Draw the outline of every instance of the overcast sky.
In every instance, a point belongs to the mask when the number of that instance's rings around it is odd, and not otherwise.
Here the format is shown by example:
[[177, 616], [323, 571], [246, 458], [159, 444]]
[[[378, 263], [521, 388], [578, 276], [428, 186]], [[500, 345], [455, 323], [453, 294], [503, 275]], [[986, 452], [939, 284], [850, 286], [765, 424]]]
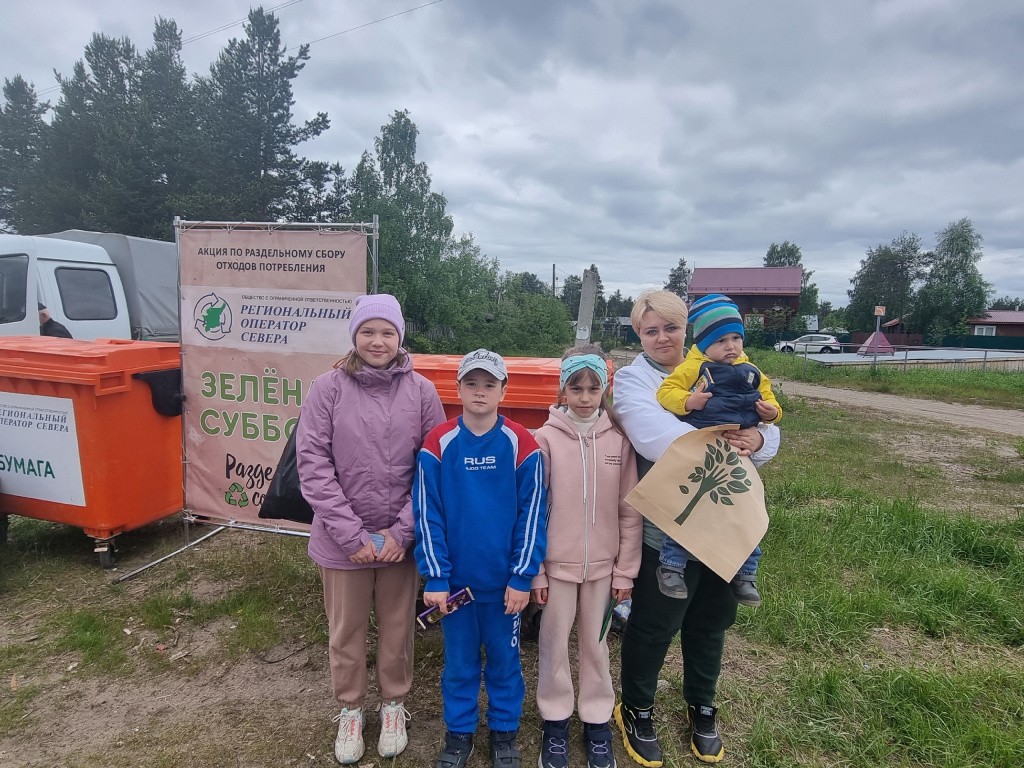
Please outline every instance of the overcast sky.
[[[435, 190], [445, 193], [458, 233], [471, 232], [484, 252], [512, 271], [531, 271], [550, 283], [554, 263], [558, 282], [596, 263], [607, 293], [661, 287], [681, 256], [692, 267], [759, 266], [770, 242], [797, 242], [823, 299], [841, 306], [865, 251], [912, 230], [931, 248], [937, 232], [956, 219], [969, 216], [984, 238], [982, 272], [998, 295], [1024, 296], [1024, 80], [1021, 76], [1024, 4], [1002, 0], [910, 0], [827, 2], [816, 0], [685, 2], [676, 0], [283, 0], [263, 6], [277, 9], [286, 46], [313, 41], [307, 66], [294, 83], [298, 121], [326, 110], [333, 125], [326, 134], [298, 149], [306, 157], [340, 162], [350, 171], [395, 110], [408, 109], [420, 132], [417, 158], [429, 164]], [[191, 73], [203, 74], [230, 37], [239, 37], [250, 5], [240, 0], [4, 0], [0, 33], [0, 75], [27, 77], [45, 99], [57, 100], [53, 70], [68, 75], [93, 32], [129, 36], [140, 50], [149, 47], [156, 16], [175, 18], [187, 42], [183, 55]]]

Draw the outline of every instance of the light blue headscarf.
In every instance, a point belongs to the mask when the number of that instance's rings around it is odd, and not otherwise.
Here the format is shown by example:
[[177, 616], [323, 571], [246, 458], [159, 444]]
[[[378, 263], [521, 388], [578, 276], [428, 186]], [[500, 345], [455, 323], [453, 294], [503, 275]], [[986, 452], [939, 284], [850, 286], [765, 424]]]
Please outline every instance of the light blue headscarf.
[[608, 384], [608, 374], [606, 362], [599, 356], [595, 354], [569, 356], [561, 362], [560, 375], [560, 389], [565, 387], [570, 376], [576, 372], [586, 368], [595, 372], [600, 380], [602, 388], [606, 389]]

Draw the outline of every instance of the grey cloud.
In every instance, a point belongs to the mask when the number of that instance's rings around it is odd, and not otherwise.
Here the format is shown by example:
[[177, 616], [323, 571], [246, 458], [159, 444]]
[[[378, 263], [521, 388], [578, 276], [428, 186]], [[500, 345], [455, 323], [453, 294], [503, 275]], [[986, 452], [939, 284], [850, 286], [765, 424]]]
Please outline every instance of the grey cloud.
[[[771, 241], [798, 242], [823, 298], [841, 305], [865, 251], [907, 230], [917, 232], [929, 248], [938, 229], [968, 215], [985, 238], [983, 272], [999, 294], [1024, 295], [1024, 147], [1024, 89], [1018, 73], [1024, 9], [1014, 3], [925, 0], [685, 4], [672, 0], [578, 2], [451, 0], [312, 45], [310, 61], [296, 83], [297, 118], [327, 110], [333, 127], [299, 152], [352, 168], [394, 110], [408, 108], [420, 131], [419, 158], [429, 164], [436, 189], [445, 193], [458, 231], [471, 231], [484, 252], [499, 259], [504, 269], [534, 272], [547, 281], [554, 261], [560, 279], [597, 262], [607, 291], [631, 293], [663, 282], [680, 257], [696, 265], [747, 266], [759, 264]], [[0, 73], [33, 72], [38, 85], [52, 83], [51, 68], [68, 72], [94, 28], [112, 35], [128, 33], [140, 49], [150, 41], [153, 16], [169, 13], [155, 0], [105, 2], [87, 10], [80, 3], [9, 0], [11, 22], [0, 31]], [[279, 12], [285, 44], [297, 45], [415, 5], [394, 0], [373, 3], [297, 4]], [[238, 7], [217, 0], [174, 15], [189, 36], [238, 17]], [[204, 70], [236, 27], [187, 47], [189, 70]]]

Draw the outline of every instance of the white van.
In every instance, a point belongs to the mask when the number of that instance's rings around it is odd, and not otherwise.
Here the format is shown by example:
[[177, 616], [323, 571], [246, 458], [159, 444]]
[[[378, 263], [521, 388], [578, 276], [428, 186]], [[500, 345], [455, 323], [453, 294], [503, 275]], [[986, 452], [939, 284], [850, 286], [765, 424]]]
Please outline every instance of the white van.
[[178, 339], [177, 254], [176, 244], [115, 234], [71, 231], [39, 236], [0, 235], [0, 335], [40, 335], [38, 304], [45, 305], [53, 319], [65, 326], [75, 339], [115, 338], [172, 341]]

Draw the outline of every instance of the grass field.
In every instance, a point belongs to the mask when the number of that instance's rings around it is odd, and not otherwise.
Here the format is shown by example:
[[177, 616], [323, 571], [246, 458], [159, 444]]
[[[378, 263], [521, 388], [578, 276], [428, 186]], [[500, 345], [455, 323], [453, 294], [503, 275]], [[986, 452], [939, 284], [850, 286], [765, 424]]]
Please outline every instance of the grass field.
[[[771, 518], [760, 579], [765, 602], [759, 610], [743, 609], [728, 642], [718, 701], [728, 765], [766, 768], [860, 766], [1017, 768], [1024, 765], [1024, 499], [1021, 490], [1024, 454], [1019, 441], [922, 423], [894, 435], [890, 422], [788, 397], [782, 453], [762, 471]], [[333, 766], [325, 627], [319, 584], [300, 539], [229, 531], [123, 584], [111, 584], [79, 530], [15, 517], [0, 557], [0, 766], [126, 767]], [[437, 632], [418, 636], [411, 744], [393, 766], [433, 766], [442, 729], [437, 694], [442, 652]], [[669, 765], [699, 764], [688, 755], [676, 648], [666, 666], [658, 703], [659, 726]], [[181, 546], [182, 524], [171, 519], [121, 537], [122, 571]], [[523, 653], [528, 689], [521, 741], [526, 766], [536, 762], [540, 728], [533, 703], [536, 647], [526, 643]], [[366, 765], [381, 765], [373, 750], [375, 721], [369, 717]], [[585, 765], [580, 745], [573, 745], [573, 765]], [[470, 766], [490, 764], [482, 750]], [[619, 766], [633, 764], [618, 748]]]

